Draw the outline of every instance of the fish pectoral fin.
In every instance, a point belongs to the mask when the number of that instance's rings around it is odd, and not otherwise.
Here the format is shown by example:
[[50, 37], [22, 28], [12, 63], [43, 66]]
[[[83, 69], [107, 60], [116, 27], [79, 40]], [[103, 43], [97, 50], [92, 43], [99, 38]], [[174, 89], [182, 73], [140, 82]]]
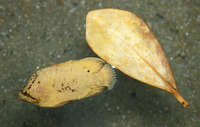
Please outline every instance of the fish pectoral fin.
[[106, 86], [99, 86], [95, 85], [89, 88], [92, 90], [86, 95], [88, 97], [99, 93], [107, 90], [109, 88]]

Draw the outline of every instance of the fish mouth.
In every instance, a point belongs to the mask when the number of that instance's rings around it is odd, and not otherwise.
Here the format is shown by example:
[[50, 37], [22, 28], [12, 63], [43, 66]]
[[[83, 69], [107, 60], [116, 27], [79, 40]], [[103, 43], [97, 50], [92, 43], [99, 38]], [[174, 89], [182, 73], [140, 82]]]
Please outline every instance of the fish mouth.
[[17, 98], [24, 101], [38, 105], [39, 101], [39, 100], [32, 96], [28, 93], [27, 92], [26, 90], [25, 93], [22, 89], [18, 94], [18, 97]]

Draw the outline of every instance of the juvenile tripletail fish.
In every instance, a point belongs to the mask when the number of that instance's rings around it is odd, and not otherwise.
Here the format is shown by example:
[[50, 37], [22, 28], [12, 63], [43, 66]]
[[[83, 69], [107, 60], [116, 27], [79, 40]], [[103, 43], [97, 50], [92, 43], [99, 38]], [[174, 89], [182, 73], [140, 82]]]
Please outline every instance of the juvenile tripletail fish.
[[110, 90], [112, 89], [116, 80], [116, 76], [113, 68], [109, 64], [105, 63], [102, 59], [89, 57], [90, 58], [86, 58], [79, 60], [71, 60], [67, 62], [51, 66], [40, 70], [34, 73], [29, 80], [26, 86], [18, 94], [20, 99], [24, 100], [42, 107], [57, 107], [62, 105], [70, 101], [77, 100], [91, 96], [101, 92], [107, 89]]

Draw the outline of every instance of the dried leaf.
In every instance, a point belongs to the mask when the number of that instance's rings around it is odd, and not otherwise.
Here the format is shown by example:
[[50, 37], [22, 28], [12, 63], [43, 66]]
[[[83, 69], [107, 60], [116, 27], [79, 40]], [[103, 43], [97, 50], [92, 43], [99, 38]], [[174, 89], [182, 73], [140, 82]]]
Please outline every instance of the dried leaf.
[[177, 86], [172, 72], [170, 66], [160, 45], [156, 38], [144, 21], [134, 14], [127, 11], [114, 9], [104, 9], [100, 10], [95, 10], [88, 13], [86, 20], [86, 39], [89, 45], [95, 53], [107, 62], [129, 76], [147, 84], [163, 89], [173, 94], [184, 107], [189, 106], [189, 103], [183, 99], [177, 90]]

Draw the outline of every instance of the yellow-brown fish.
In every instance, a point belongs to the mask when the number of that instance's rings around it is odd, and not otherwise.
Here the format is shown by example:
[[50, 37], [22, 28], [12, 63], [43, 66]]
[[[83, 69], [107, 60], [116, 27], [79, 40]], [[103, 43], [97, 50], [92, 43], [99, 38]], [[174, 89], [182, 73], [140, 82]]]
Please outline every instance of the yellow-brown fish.
[[130, 12], [122, 10], [114, 9], [102, 9], [89, 12], [86, 19], [86, 38], [87, 42], [94, 52], [100, 57], [108, 63], [128, 75], [138, 80], [148, 84], [165, 90], [173, 94], [181, 104], [185, 107], [189, 106], [189, 103], [185, 100], [182, 97], [178, 92], [176, 83], [174, 77], [167, 59], [158, 41], [152, 32], [142, 19]]
[[73, 60], [63, 63], [51, 66], [40, 70], [34, 73], [29, 80], [27, 84], [21, 91], [19, 94], [19, 98], [24, 100], [42, 107], [55, 107], [60, 106], [70, 101], [77, 100], [94, 95], [103, 91], [107, 88], [112, 89], [115, 82], [115, 73], [112, 67], [104, 62], [104, 61], [98, 58], [94, 58], [86, 58], [79, 60]]

